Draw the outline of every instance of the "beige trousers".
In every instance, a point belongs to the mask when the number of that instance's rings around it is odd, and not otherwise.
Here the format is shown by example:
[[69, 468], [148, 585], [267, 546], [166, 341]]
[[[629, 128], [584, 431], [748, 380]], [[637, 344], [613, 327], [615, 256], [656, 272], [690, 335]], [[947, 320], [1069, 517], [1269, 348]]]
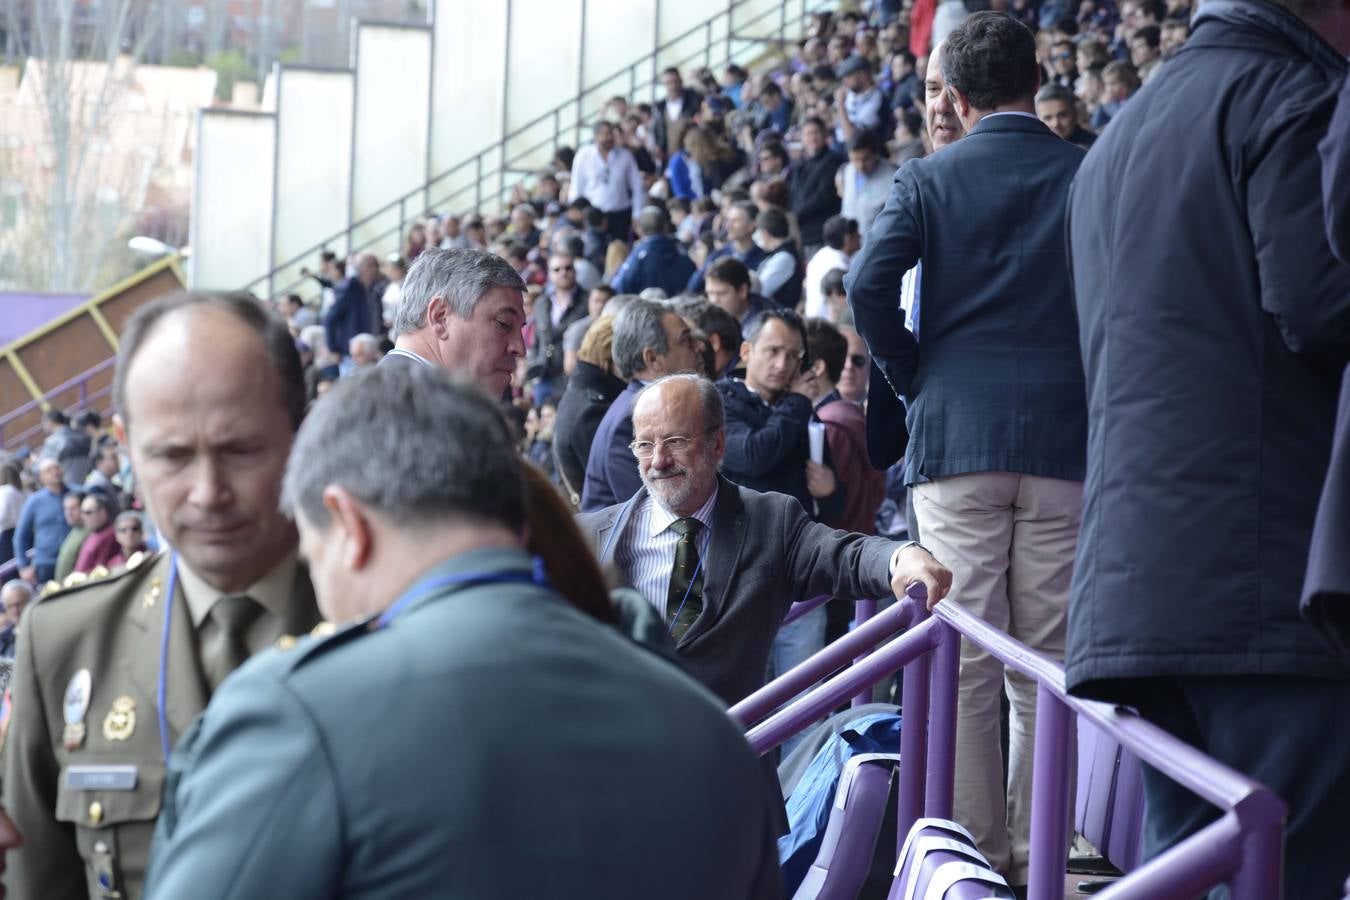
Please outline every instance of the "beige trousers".
[[[1069, 588], [1081, 517], [1082, 483], [1006, 472], [981, 472], [940, 478], [913, 486], [913, 498], [920, 542], [954, 573], [952, 598], [996, 628], [1056, 661], [1063, 661]], [[968, 827], [992, 865], [1016, 885], [1026, 884], [1037, 685], [1031, 678], [1004, 669], [1002, 663], [966, 640], [961, 652], [954, 809], [955, 820]], [[1008, 778], [1005, 791], [999, 722], [999, 686], [1005, 686], [1010, 703]]]

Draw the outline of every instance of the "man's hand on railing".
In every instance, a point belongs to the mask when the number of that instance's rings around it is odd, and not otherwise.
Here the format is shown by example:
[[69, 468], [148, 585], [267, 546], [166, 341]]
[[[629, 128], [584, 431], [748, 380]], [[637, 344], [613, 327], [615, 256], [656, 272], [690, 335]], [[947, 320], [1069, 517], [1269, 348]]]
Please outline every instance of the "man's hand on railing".
[[953, 574], [920, 545], [912, 543], [900, 547], [893, 556], [891, 562], [891, 585], [897, 599], [904, 599], [908, 588], [921, 583], [926, 590], [927, 607], [930, 611], [950, 591]]

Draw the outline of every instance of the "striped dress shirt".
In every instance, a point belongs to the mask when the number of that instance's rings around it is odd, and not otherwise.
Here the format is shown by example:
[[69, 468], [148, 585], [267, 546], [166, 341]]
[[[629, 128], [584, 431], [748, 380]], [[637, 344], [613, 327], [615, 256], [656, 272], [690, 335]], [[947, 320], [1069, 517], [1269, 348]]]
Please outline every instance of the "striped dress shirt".
[[[615, 555], [616, 562], [629, 581], [665, 620], [667, 603], [675, 550], [679, 537], [669, 526], [680, 517], [653, 501], [650, 495], [645, 495], [633, 511], [624, 534], [620, 536]], [[691, 516], [704, 524], [699, 540], [699, 558], [703, 564], [704, 597], [708, 597], [707, 556], [712, 528], [712, 514], [718, 491], [714, 489], [712, 496]]]

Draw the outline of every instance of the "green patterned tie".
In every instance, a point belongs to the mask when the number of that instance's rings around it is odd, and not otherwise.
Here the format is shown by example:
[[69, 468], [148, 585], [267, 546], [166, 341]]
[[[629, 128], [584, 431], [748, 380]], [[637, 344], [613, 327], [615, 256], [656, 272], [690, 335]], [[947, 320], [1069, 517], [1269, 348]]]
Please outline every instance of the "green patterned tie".
[[678, 642], [701, 613], [703, 606], [703, 578], [697, 544], [697, 536], [703, 524], [693, 517], [683, 517], [674, 521], [669, 527], [679, 536], [675, 551], [666, 609], [667, 621], [672, 638]]

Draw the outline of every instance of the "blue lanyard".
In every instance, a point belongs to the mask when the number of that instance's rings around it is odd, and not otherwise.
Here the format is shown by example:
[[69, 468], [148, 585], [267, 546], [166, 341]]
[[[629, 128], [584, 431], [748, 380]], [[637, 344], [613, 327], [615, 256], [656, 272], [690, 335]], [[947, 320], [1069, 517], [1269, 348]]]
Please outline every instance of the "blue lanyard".
[[[397, 600], [377, 619], [375, 627], [384, 628], [411, 603], [446, 587], [498, 583], [531, 583], [548, 588], [549, 582], [542, 558], [534, 557], [533, 573], [513, 572], [467, 572], [419, 583]], [[178, 578], [178, 556], [176, 551], [172, 558], [163, 621], [156, 697], [159, 729], [164, 760], [167, 766], [171, 753], [171, 747], [166, 709], [168, 654], [172, 614]]]
[[158, 720], [163, 757], [167, 767], [171, 751], [171, 745], [167, 720], [166, 707], [168, 656], [172, 611], [175, 599], [178, 576], [178, 555], [176, 550], [172, 556], [163, 620], [156, 697]]
[[474, 586], [488, 584], [519, 583], [533, 584], [546, 588], [550, 586], [542, 557], [533, 557], [533, 572], [527, 574], [519, 571], [505, 572], [473, 571], [444, 576], [419, 582], [402, 595], [380, 615], [374, 624], [374, 628], [385, 628], [413, 603], [450, 586]]

